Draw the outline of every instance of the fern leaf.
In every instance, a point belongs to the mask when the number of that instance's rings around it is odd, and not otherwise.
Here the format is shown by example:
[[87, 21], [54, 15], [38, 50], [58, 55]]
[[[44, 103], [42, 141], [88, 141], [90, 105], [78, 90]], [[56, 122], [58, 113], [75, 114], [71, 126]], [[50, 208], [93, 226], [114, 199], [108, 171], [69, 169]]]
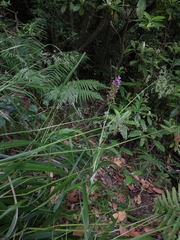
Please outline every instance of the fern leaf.
[[179, 204], [178, 199], [177, 192], [175, 188], [172, 188], [172, 194], [173, 202], [175, 205], [176, 206], [180, 205]]
[[172, 211], [170, 210], [168, 211], [167, 211], [164, 213], [165, 215], [163, 219], [159, 225], [159, 227], [161, 227], [165, 224], [166, 224], [168, 220], [171, 216], [172, 215]]
[[78, 94], [78, 99], [80, 102], [90, 100], [90, 99], [97, 100], [102, 100], [103, 102], [103, 99], [99, 93], [88, 90], [80, 90]]
[[[173, 188], [171, 193], [167, 190], [165, 194], [155, 200], [155, 212], [164, 215], [164, 217], [160, 223], [158, 227], [160, 228], [166, 225], [166, 227], [164, 231], [165, 234], [168, 233], [168, 240], [173, 240], [175, 235], [179, 234], [180, 224], [180, 214], [179, 216], [180, 210], [179, 200], [180, 194], [180, 184], [178, 184], [178, 191], [174, 188]], [[178, 240], [180, 237], [180, 236], [178, 236]]]
[[98, 81], [90, 79], [86, 79], [88, 80], [80, 80], [74, 81], [74, 85], [79, 89], [90, 90], [94, 91], [92, 90], [95, 90], [103, 89], [107, 88], [106, 85], [103, 84]]
[[168, 240], [174, 239], [174, 237], [177, 233], [178, 233], [179, 236], [178, 237], [179, 240], [180, 236], [180, 232], [179, 233], [177, 232], [180, 231], [180, 219], [180, 214], [177, 220], [174, 224], [170, 235], [169, 234]]
[[166, 192], [167, 198], [169, 206], [169, 207], [174, 208], [174, 205], [172, 199], [172, 195], [170, 195], [170, 193], [167, 189]]
[[[174, 223], [176, 219], [177, 215], [177, 211], [175, 210], [173, 211], [172, 211], [171, 215], [167, 223], [167, 225], [170, 225]], [[168, 228], [166, 231], [168, 232]]]

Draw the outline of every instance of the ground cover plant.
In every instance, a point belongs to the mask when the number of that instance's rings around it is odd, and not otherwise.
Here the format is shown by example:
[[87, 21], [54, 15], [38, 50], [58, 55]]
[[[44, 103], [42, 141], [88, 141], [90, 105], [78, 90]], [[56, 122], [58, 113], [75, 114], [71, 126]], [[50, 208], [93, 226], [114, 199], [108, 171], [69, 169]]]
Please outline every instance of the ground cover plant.
[[179, 103], [180, 89], [179, 70], [180, 60], [179, 32], [175, 31], [179, 25], [178, 20], [179, 2], [175, 0], [155, 1], [74, 1], [33, 1], [1, 1], [0, 6], [0, 82], [0, 212], [0, 239], [7, 239], [161, 239], [180, 239], [180, 186], [179, 181], [180, 161], [180, 132], [179, 117], [180, 107]]

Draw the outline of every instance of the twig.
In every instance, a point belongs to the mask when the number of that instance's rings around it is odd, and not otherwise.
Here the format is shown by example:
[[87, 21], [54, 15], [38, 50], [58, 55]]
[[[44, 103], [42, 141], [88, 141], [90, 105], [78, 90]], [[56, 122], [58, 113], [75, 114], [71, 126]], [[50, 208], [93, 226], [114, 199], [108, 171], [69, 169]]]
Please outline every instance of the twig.
[[19, 26], [18, 22], [18, 20], [17, 16], [18, 12], [19, 11], [15, 12], [8, 8], [4, 7], [4, 9], [14, 14], [15, 18], [15, 23], [14, 30], [17, 31], [18, 31], [18, 24]]

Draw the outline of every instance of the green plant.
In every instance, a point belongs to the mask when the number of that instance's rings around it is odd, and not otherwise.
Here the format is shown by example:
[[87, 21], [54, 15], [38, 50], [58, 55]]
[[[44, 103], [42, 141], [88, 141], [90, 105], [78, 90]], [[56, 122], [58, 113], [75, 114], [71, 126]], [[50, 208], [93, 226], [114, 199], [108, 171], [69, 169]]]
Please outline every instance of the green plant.
[[179, 239], [180, 237], [180, 214], [179, 216], [180, 208], [179, 202], [180, 200], [180, 183], [177, 190], [173, 187], [171, 192], [167, 190], [166, 189], [166, 193], [163, 193], [163, 195], [155, 200], [155, 207], [154, 205], [155, 212], [156, 214], [160, 214], [162, 217], [162, 219], [158, 226], [158, 229], [161, 230], [162, 228], [163, 232], [163, 239], [169, 239], [167, 240], [175, 239]]

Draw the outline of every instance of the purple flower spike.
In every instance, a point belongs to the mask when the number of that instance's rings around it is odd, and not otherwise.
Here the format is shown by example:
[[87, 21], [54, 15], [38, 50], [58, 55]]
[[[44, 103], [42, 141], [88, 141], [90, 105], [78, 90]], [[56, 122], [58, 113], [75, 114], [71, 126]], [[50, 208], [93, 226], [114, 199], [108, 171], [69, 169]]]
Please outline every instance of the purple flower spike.
[[121, 77], [118, 75], [115, 79], [114, 81], [113, 79], [113, 85], [114, 85], [118, 88], [119, 88], [121, 81]]
[[116, 80], [113, 80], [109, 91], [107, 97], [107, 103], [109, 104], [111, 103], [116, 104], [115, 102], [115, 98], [121, 83], [121, 77], [119, 75], [114, 79]]

